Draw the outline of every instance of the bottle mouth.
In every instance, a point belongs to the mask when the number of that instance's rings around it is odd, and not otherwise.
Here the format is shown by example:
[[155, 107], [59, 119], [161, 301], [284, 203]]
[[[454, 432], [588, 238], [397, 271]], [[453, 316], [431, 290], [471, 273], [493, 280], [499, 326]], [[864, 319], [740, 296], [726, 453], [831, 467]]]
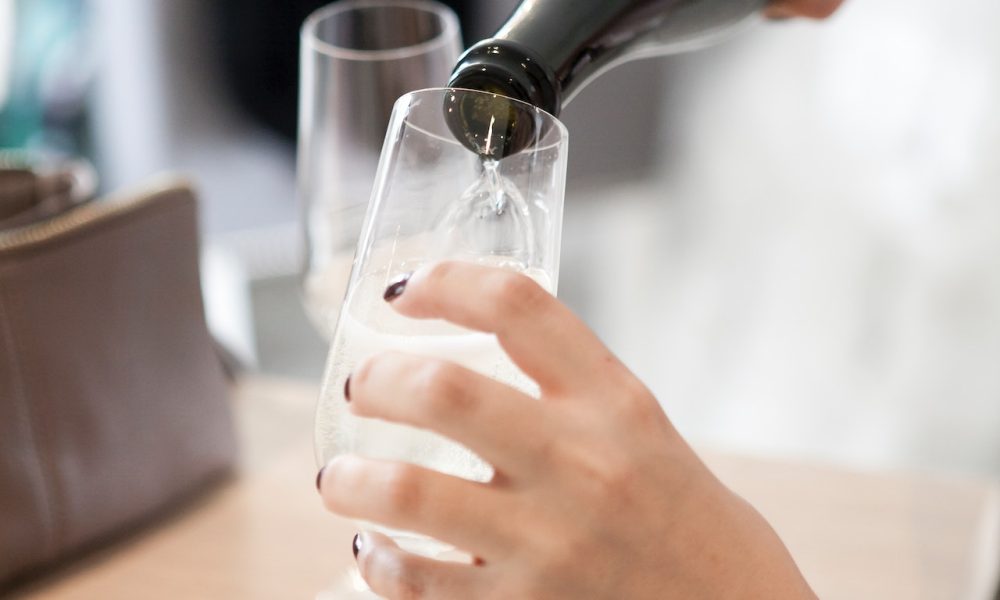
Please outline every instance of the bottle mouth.
[[560, 107], [558, 79], [531, 52], [509, 41], [486, 40], [473, 46], [460, 57], [448, 87], [486, 92], [479, 95], [450, 95], [446, 101], [444, 108], [449, 126], [456, 138], [471, 150], [488, 159], [499, 159], [530, 147], [533, 141], [541, 138], [545, 134], [546, 122], [534, 109], [539, 109], [556, 118]]
[[557, 117], [560, 111], [561, 88], [555, 74], [529, 49], [508, 40], [488, 39], [477, 43], [468, 49], [458, 60], [447, 87], [475, 89], [497, 93], [529, 103]]
[[483, 90], [478, 93], [463, 93], [462, 89], [451, 88], [455, 91], [447, 95], [443, 107], [449, 128], [456, 139], [466, 147], [487, 160], [499, 160], [532, 147], [537, 139], [544, 135], [546, 126], [535, 107], [491, 90]]

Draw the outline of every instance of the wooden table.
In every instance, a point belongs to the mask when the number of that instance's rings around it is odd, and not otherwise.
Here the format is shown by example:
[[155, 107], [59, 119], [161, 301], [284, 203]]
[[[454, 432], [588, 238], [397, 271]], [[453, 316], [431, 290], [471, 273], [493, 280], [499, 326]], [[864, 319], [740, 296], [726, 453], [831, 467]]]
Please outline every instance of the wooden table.
[[[306, 383], [249, 377], [238, 386], [237, 419], [243, 444], [243, 462], [239, 476], [182, 513], [51, 576], [17, 595], [24, 600], [210, 599], [237, 600], [312, 598], [351, 562], [350, 542], [355, 530], [350, 523], [324, 512], [313, 484], [315, 473], [310, 447], [312, 411], [317, 389]], [[757, 506], [783, 537], [821, 599], [990, 599], [1000, 561], [1000, 494], [996, 485], [984, 481], [854, 472], [820, 466], [785, 463], [706, 453], [706, 460], [725, 482]]]

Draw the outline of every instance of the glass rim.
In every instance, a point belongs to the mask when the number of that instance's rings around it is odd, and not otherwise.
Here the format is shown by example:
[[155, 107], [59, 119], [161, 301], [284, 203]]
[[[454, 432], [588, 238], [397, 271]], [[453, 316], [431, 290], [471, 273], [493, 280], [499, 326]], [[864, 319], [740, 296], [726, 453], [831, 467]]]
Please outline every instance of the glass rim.
[[[554, 148], [566, 144], [568, 139], [568, 129], [562, 121], [550, 113], [530, 103], [501, 94], [466, 88], [450, 87], [433, 87], [410, 91], [398, 98], [393, 109], [394, 114], [402, 106], [408, 103], [412, 97], [436, 94], [441, 96], [452, 91], [482, 95], [500, 96], [515, 104], [539, 113], [546, 121], [555, 126], [558, 131], [557, 139], [543, 146], [532, 146], [510, 156], [514, 156], [527, 152], [537, 152]], [[404, 118], [408, 126], [430, 137], [453, 145], [464, 146], [461, 142], [453, 137], [448, 138], [429, 131], [425, 128], [408, 121]]]
[[[434, 0], [339, 0], [316, 10], [307, 17], [301, 28], [300, 38], [303, 45], [328, 57], [346, 60], [365, 61], [394, 60], [408, 58], [431, 52], [457, 38], [459, 31], [458, 18], [450, 8]], [[443, 27], [436, 36], [416, 44], [371, 50], [362, 50], [340, 46], [321, 40], [316, 33], [319, 23], [335, 15], [361, 9], [384, 8], [407, 8], [431, 14], [437, 18]]]

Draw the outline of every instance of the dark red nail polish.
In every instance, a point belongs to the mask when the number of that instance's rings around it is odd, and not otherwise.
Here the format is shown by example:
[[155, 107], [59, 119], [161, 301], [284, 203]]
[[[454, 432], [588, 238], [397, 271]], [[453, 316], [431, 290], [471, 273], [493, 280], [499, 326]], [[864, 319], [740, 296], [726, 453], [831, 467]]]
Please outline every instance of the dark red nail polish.
[[351, 402], [350, 393], [350, 376], [349, 374], [345, 381], [344, 388], [344, 397], [347, 402]]
[[325, 469], [325, 466], [321, 468], [317, 474], [316, 479], [316, 486], [317, 490], [321, 490], [321, 485], [323, 473]]
[[360, 534], [356, 534], [353, 539], [352, 545], [352, 549], [354, 557], [357, 558], [361, 549], [361, 541]]
[[412, 274], [410, 273], [404, 275], [389, 285], [386, 289], [383, 297], [385, 301], [390, 302], [401, 295], [405, 290], [407, 284]]

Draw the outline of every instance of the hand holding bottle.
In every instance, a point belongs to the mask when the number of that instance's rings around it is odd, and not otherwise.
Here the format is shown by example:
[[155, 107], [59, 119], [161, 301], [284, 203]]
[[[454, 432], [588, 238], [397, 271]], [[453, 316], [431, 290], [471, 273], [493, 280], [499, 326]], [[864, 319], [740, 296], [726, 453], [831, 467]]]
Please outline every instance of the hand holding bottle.
[[844, 0], [772, 0], [765, 11], [766, 15], [772, 18], [782, 18], [803, 17], [817, 19], [823, 19], [829, 17], [837, 10]]
[[540, 400], [451, 363], [400, 354], [381, 354], [360, 364], [352, 374], [344, 394], [354, 414], [432, 429], [474, 450], [496, 468], [494, 479], [483, 484], [408, 465], [344, 456], [332, 460], [320, 474], [321, 493], [328, 508], [342, 515], [432, 536], [476, 556], [472, 564], [441, 562], [405, 552], [384, 535], [360, 534], [354, 546], [361, 573], [374, 591], [389, 599], [547, 598], [643, 599], [720, 597], [815, 598], [779, 538], [755, 510], [716, 479], [675, 430], [653, 396], [577, 317], [527, 276], [467, 263], [438, 263], [387, 289], [386, 298], [399, 313], [418, 319], [445, 319], [474, 330], [495, 333], [508, 356], [541, 387]]

